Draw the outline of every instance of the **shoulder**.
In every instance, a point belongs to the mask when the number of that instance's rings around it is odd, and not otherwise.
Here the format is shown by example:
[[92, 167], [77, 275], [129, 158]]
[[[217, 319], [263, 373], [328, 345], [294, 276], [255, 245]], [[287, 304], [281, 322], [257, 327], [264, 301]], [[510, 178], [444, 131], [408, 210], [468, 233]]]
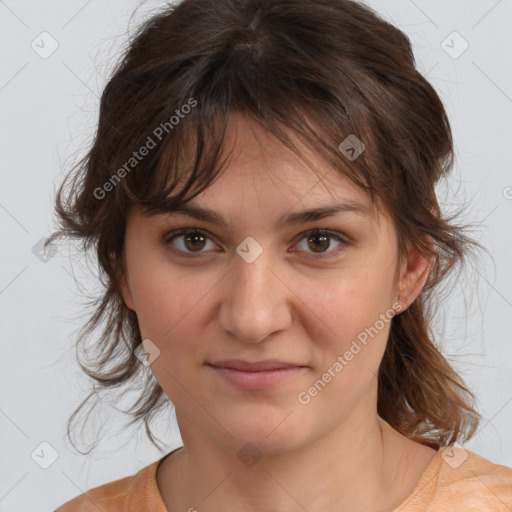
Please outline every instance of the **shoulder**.
[[130, 476], [93, 488], [82, 494], [77, 496], [64, 504], [54, 512], [97, 512], [100, 510], [107, 512], [117, 512], [122, 510], [126, 502], [129, 497], [132, 484], [136, 476]]
[[156, 483], [156, 470], [158, 465], [162, 459], [157, 461], [143, 468], [134, 475], [125, 477], [99, 486], [91, 489], [65, 503], [55, 510], [55, 512], [120, 512], [137, 507], [153, 506], [159, 499], [158, 489]]
[[433, 501], [445, 508], [432, 508], [432, 510], [457, 510], [462, 508], [466, 511], [485, 510], [489, 512], [507, 512], [512, 510], [512, 468], [494, 463], [470, 450], [458, 447], [448, 447], [441, 449], [438, 455], [440, 459], [438, 475], [435, 485], [435, 497]]

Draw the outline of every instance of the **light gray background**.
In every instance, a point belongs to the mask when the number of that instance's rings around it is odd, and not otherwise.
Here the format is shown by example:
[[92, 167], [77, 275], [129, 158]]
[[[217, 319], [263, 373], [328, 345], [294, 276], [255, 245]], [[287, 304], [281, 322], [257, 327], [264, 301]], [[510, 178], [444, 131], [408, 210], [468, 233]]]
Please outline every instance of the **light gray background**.
[[[74, 337], [85, 319], [73, 272], [88, 290], [98, 289], [84, 264], [73, 263], [65, 246], [45, 264], [32, 253], [33, 245], [51, 232], [54, 191], [64, 174], [86, 151], [94, 133], [99, 97], [112, 66], [127, 40], [128, 31], [164, 2], [146, 2], [128, 22], [139, 2], [123, 0], [54, 0], [48, 1], [0, 0], [1, 65], [0, 70], [1, 170], [0, 209], [1, 240], [0, 299], [2, 346], [0, 385], [0, 511], [49, 511], [89, 488], [129, 475], [162, 456], [140, 432], [134, 437], [116, 435], [119, 416], [111, 416], [108, 431], [112, 433], [92, 456], [75, 455], [65, 438], [65, 421], [89, 388], [74, 360]], [[493, 258], [487, 257], [454, 286], [454, 292], [443, 308], [447, 318], [437, 326], [444, 351], [479, 398], [479, 409], [484, 418], [476, 437], [464, 446], [497, 463], [512, 466], [512, 364], [512, 283], [511, 256], [512, 178], [510, 156], [512, 125], [512, 0], [437, 1], [387, 0], [369, 3], [410, 36], [419, 67], [442, 97], [452, 122], [457, 156], [456, 167], [448, 187], [440, 191], [447, 206], [472, 201], [465, 220], [480, 224], [474, 234], [489, 250]], [[30, 456], [45, 441], [56, 450], [59, 458], [44, 470]], [[46, 30], [58, 44], [58, 49], [45, 60], [30, 46], [33, 41], [48, 51], [51, 41], [40, 34]], [[181, 444], [176, 425], [167, 430], [162, 426], [171, 449]], [[463, 42], [452, 34], [442, 48], [443, 41], [456, 30], [470, 46], [463, 54], [454, 59]]]

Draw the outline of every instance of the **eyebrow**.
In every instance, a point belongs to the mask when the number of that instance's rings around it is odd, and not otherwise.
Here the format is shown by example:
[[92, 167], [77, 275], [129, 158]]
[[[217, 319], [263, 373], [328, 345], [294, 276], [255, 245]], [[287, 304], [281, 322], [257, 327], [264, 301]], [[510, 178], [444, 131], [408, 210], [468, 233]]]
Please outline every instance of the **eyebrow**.
[[[275, 222], [272, 229], [274, 229], [288, 225], [294, 225], [318, 220], [339, 214], [348, 213], [353, 213], [365, 217], [371, 217], [370, 209], [367, 205], [354, 201], [347, 201], [345, 202], [293, 212], [289, 212]], [[230, 226], [224, 217], [215, 211], [208, 208], [190, 204], [186, 204], [177, 208], [168, 210], [169, 215], [175, 214], [184, 215], [196, 219], [223, 226], [228, 229]]]

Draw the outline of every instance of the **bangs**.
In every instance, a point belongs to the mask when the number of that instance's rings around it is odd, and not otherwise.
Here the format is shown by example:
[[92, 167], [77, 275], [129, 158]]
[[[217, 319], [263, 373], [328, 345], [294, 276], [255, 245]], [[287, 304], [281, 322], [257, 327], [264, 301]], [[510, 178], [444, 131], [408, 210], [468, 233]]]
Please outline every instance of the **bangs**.
[[[169, 47], [176, 46], [171, 54], [133, 70], [126, 77], [122, 67], [107, 86], [101, 102], [111, 111], [122, 103], [129, 114], [120, 114], [120, 127], [104, 126], [101, 140], [117, 140], [117, 148], [112, 149], [117, 161], [109, 162], [108, 169], [123, 168], [130, 159], [135, 148], [152, 146], [148, 153], [116, 188], [117, 204], [125, 209], [137, 203], [150, 214], [180, 206], [208, 187], [226, 166], [224, 139], [231, 112], [239, 112], [248, 115], [306, 162], [307, 158], [297, 147], [302, 145], [372, 195], [372, 204], [385, 179], [382, 173], [389, 167], [377, 158], [379, 141], [374, 136], [380, 130], [369, 107], [373, 103], [361, 90], [360, 83], [370, 81], [363, 68], [364, 61], [356, 65], [352, 59], [338, 57], [322, 35], [296, 28], [296, 41], [291, 41], [279, 30], [277, 17], [260, 18], [256, 18], [250, 28], [240, 29], [237, 24], [226, 23], [224, 36], [213, 43], [208, 38], [208, 27], [202, 41], [197, 42], [194, 55], [187, 58], [179, 54], [180, 46], [191, 43], [172, 38], [167, 27], [163, 36]], [[364, 151], [356, 158], [347, 158], [346, 147], [354, 139], [364, 146]], [[307, 37], [311, 53], [298, 59], [296, 45], [302, 36]], [[345, 80], [336, 82], [327, 78], [326, 67], [332, 65], [345, 75]], [[142, 52], [146, 36], [142, 27], [140, 36], [132, 47], [132, 53]], [[382, 102], [386, 96], [384, 91], [374, 90]], [[393, 90], [386, 94], [393, 99]], [[207, 42], [212, 48], [201, 47]]]
[[[315, 173], [320, 181], [325, 173], [332, 168], [349, 178], [358, 186], [371, 194], [373, 206], [376, 191], [374, 170], [370, 170], [369, 136], [359, 140], [366, 147], [357, 159], [349, 159], [340, 144], [352, 135], [354, 130], [346, 117], [342, 122], [334, 122], [330, 114], [305, 105], [299, 107], [289, 96], [283, 93], [283, 100], [287, 97], [287, 103], [279, 102], [280, 108], [276, 110], [276, 104], [268, 105], [260, 103], [259, 111], [252, 110], [254, 100], [240, 89], [240, 97], [232, 98], [235, 107], [220, 104], [221, 97], [212, 109], [212, 95], [208, 100], [208, 109], [201, 109], [202, 93], [196, 93], [185, 104], [192, 102], [196, 105], [160, 142], [158, 138], [161, 134], [163, 122], [146, 138], [147, 146], [153, 146], [153, 142], [160, 143], [152, 160], [142, 161], [137, 170], [128, 176], [119, 192], [128, 199], [127, 207], [138, 205], [149, 215], [167, 212], [179, 208], [209, 187], [228, 167], [232, 148], [226, 147], [226, 131], [233, 113], [245, 114], [248, 120], [257, 122], [268, 132], [305, 162]], [[318, 172], [318, 159], [325, 163], [326, 170]], [[315, 156], [313, 161], [307, 154]]]

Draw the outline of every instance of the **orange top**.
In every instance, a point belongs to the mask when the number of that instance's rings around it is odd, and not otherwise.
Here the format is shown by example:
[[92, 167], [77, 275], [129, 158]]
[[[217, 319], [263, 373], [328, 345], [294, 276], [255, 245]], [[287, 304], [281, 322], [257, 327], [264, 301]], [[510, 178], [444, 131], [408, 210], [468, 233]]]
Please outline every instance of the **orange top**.
[[[451, 512], [455, 510], [491, 512], [512, 512], [512, 468], [495, 464], [473, 452], [459, 447], [439, 448], [412, 492], [393, 512]], [[157, 487], [156, 474], [158, 466], [168, 454], [140, 470], [136, 475], [123, 478], [92, 489], [66, 503], [54, 512], [168, 512]]]

